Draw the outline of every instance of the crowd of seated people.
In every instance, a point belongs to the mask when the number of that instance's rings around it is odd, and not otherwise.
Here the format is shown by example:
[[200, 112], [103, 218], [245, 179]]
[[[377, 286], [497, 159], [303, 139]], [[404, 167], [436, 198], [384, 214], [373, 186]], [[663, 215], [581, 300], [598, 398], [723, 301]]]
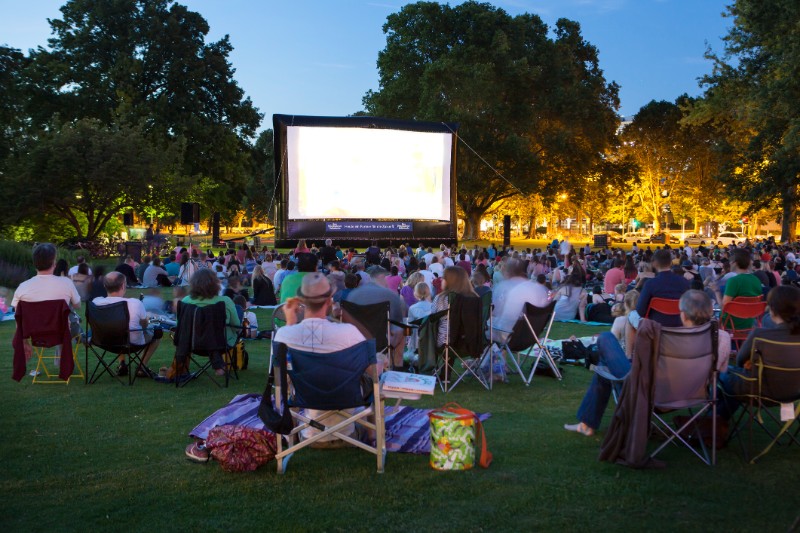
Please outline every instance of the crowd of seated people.
[[[272, 306], [295, 296], [303, 278], [311, 272], [322, 272], [336, 289], [334, 303], [344, 299], [360, 300], [365, 293], [397, 294], [400, 321], [408, 318], [411, 307], [416, 320], [442, 306], [445, 299], [437, 296], [456, 290], [478, 295], [491, 292], [495, 310], [494, 318], [497, 331], [510, 329], [526, 302], [541, 308], [555, 300], [555, 320], [592, 321], [597, 309], [607, 309], [602, 321], [613, 326], [614, 336], [629, 356], [638, 321], [648, 313], [650, 301], [654, 298], [677, 299], [691, 288], [706, 293], [718, 313], [724, 304], [739, 296], [766, 295], [772, 288], [799, 284], [798, 246], [781, 245], [769, 239], [738, 246], [637, 246], [630, 252], [612, 248], [575, 248], [562, 242], [540, 249], [499, 248], [493, 244], [487, 247], [404, 245], [381, 248], [375, 243], [362, 252], [326, 241], [319, 248], [312, 242], [301, 241], [288, 253], [245, 245], [215, 255], [211, 250], [203, 251], [196, 246], [176, 248], [162, 257], [155, 252], [138, 263], [129, 255], [114, 269], [126, 278], [126, 287], [158, 288], [170, 286], [188, 288], [195, 273], [208, 269], [219, 283], [219, 295], [231, 299], [242, 296], [249, 306]], [[105, 295], [102, 266], [93, 270], [83, 256], [71, 268], [64, 260], [55, 264], [54, 273], [70, 278], [82, 302]], [[672, 326], [681, 325], [676, 316], [659, 317], [657, 312], [649, 316]], [[397, 332], [393, 363], [399, 364], [403, 349]], [[376, 281], [381, 291], [360, 290]], [[453, 272], [453, 267], [465, 273], [467, 282]]]

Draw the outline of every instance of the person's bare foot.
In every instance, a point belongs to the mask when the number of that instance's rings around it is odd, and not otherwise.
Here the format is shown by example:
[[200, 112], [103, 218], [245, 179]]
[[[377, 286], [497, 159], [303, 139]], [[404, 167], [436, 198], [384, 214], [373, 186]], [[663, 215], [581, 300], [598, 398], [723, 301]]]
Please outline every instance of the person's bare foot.
[[576, 432], [588, 437], [594, 435], [594, 430], [582, 422], [575, 424], [565, 424], [564, 427], [567, 431]]

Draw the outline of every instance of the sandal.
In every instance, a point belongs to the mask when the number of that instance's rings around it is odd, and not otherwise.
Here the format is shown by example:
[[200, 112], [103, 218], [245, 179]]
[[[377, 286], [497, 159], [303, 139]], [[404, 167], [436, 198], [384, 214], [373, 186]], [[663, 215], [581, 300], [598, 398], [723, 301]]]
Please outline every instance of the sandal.
[[594, 430], [582, 422], [575, 424], [565, 424], [564, 427], [567, 431], [576, 432], [588, 437], [594, 435]]

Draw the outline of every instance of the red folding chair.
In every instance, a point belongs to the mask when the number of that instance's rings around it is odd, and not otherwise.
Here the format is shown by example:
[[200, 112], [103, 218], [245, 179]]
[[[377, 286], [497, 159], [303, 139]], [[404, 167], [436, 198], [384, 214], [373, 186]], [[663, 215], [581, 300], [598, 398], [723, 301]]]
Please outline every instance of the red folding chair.
[[734, 298], [733, 297], [733, 301], [745, 303], [759, 303], [764, 301], [764, 296], [738, 296]]
[[[761, 327], [763, 315], [765, 314], [767, 304], [764, 300], [751, 302], [745, 301], [741, 301], [740, 298], [753, 298], [751, 297], [738, 297], [730, 301], [723, 306], [721, 327], [725, 330], [729, 332], [737, 350], [753, 329]], [[750, 327], [737, 328], [736, 323], [734, 319], [749, 320]]]
[[650, 301], [645, 317], [646, 318], [650, 318], [651, 311], [655, 311], [667, 315], [680, 315], [679, 303], [679, 299], [672, 299], [653, 297]]

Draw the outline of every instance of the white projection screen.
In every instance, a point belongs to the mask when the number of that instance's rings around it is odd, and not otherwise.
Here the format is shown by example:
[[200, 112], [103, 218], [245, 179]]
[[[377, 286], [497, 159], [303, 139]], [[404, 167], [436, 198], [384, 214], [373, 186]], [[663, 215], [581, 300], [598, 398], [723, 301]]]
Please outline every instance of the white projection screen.
[[288, 219], [406, 219], [451, 220], [450, 193], [451, 159], [453, 137], [452, 133], [410, 131], [406, 130], [338, 127], [288, 126], [286, 134], [288, 186]]
[[452, 242], [457, 236], [457, 218], [455, 213], [457, 123], [409, 121], [364, 116], [350, 117], [325, 117], [275, 114], [273, 118], [275, 178], [274, 214], [276, 242], [288, 242], [301, 238], [314, 239], [335, 238], [338, 242], [371, 240]]

